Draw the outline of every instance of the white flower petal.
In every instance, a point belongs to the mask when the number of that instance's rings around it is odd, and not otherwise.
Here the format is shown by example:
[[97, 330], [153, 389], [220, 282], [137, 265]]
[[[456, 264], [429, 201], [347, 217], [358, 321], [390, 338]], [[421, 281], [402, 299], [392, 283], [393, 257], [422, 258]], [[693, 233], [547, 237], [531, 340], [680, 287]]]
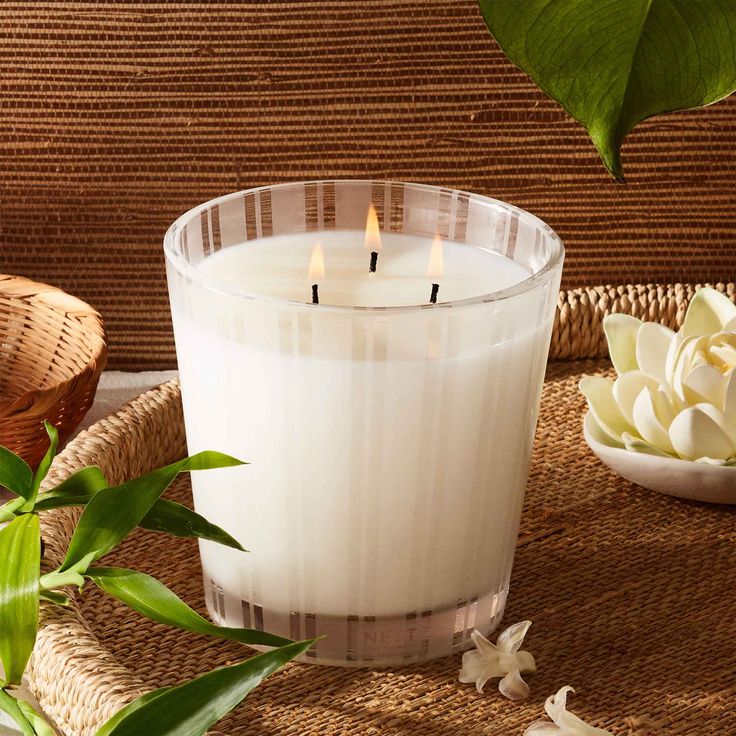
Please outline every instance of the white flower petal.
[[719, 410], [708, 404], [699, 404], [681, 411], [669, 427], [669, 436], [674, 449], [681, 458], [693, 460], [704, 457], [727, 460], [735, 453], [733, 442], [721, 424], [725, 424], [725, 418]]
[[736, 368], [726, 375], [727, 381], [727, 386], [724, 399], [724, 403], [722, 408], [725, 416], [728, 417], [736, 417]]
[[665, 380], [665, 372], [667, 356], [675, 334], [671, 329], [658, 323], [646, 322], [641, 324], [637, 334], [636, 345], [636, 357], [639, 369], [661, 382]]
[[664, 457], [671, 457], [675, 456], [674, 451], [670, 453], [665, 452], [645, 440], [634, 437], [625, 432], [622, 436], [625, 448], [630, 451]]
[[730, 323], [736, 316], [736, 305], [725, 295], [712, 288], [707, 287], [699, 289], [688, 306], [688, 307], [681, 331], [685, 337], [707, 335], [722, 331], [725, 325]]
[[537, 670], [535, 659], [531, 653], [523, 650], [516, 652], [515, 658], [516, 664], [521, 673], [535, 673]]
[[614, 382], [612, 389], [612, 394], [624, 418], [631, 424], [635, 424], [633, 416], [633, 405], [638, 395], [646, 388], [656, 391], [659, 385], [656, 379], [639, 370], [635, 370], [620, 375]]
[[627, 422], [617, 405], [612, 392], [613, 383], [605, 378], [597, 376], [586, 376], [581, 380], [579, 388], [586, 398], [591, 412], [600, 428], [615, 441], [620, 443], [622, 432], [634, 432], [634, 427]]
[[723, 331], [728, 332], [736, 333], [736, 316], [735, 316], [724, 325]]
[[668, 433], [669, 416], [662, 416], [666, 410], [661, 394], [652, 392], [650, 388], [644, 388], [636, 398], [633, 408], [633, 421], [639, 435], [647, 442], [666, 453], [673, 453], [674, 449]]
[[471, 640], [479, 652], [486, 657], [497, 657], [498, 654], [496, 645], [493, 644], [476, 629], [471, 634]]
[[692, 337], [684, 340], [680, 345], [674, 360], [672, 374], [670, 378], [670, 382], [674, 393], [678, 396], [681, 401], [686, 402], [683, 384], [683, 380], [698, 362], [698, 356], [703, 353], [708, 343], [708, 337]]
[[522, 736], [561, 736], [559, 728], [554, 724], [547, 721], [538, 720], [529, 725]]
[[559, 721], [565, 712], [567, 693], [570, 692], [575, 692], [574, 688], [570, 686], [565, 686], [560, 688], [557, 693], [547, 698], [544, 708], [547, 714], [555, 723], [559, 725]]
[[706, 363], [694, 367], [687, 375], [682, 378], [682, 387], [685, 400], [690, 404], [708, 402], [719, 408], [724, 404], [728, 381], [725, 376], [713, 365]]
[[[566, 710], [566, 698], [567, 692], [575, 692], [571, 686], [564, 686], [555, 695], [548, 698], [545, 703], [545, 710], [556, 725], [559, 731], [546, 731], [550, 734], [556, 733], [560, 736], [613, 736], [609, 731], [597, 728], [589, 725], [573, 714]], [[531, 726], [538, 727], [541, 722], [536, 722]], [[541, 734], [545, 734], [545, 731], [537, 731]]]
[[623, 314], [612, 314], [605, 317], [603, 321], [603, 327], [606, 337], [612, 362], [618, 374], [637, 369], [636, 348], [637, 333], [642, 323], [639, 319]]
[[622, 440], [615, 440], [606, 432], [601, 428], [592, 412], [589, 412], [585, 419], [587, 430], [592, 438], [596, 441], [606, 446], [621, 448], [625, 446]]
[[509, 654], [515, 654], [523, 642], [525, 636], [532, 622], [528, 620], [516, 623], [510, 626], [500, 633], [497, 639], [496, 646], [500, 651]]
[[518, 669], [514, 669], [501, 679], [498, 687], [502, 695], [513, 701], [525, 700], [529, 695], [529, 688], [522, 678]]

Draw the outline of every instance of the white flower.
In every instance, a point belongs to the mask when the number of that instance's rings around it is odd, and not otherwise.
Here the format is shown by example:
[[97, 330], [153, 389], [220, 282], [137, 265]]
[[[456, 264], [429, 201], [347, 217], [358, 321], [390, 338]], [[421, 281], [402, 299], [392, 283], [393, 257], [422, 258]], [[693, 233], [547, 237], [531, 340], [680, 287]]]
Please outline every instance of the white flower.
[[476, 630], [470, 636], [476, 648], [463, 654], [459, 681], [465, 683], [474, 682], [479, 693], [483, 692], [483, 687], [490, 678], [502, 678], [499, 684], [499, 691], [506, 697], [512, 700], [521, 700], [529, 696], [529, 688], [521, 677], [521, 672], [536, 672], [534, 657], [528, 652], [519, 650], [528, 629], [531, 625], [532, 621], [523, 621], [509, 627], [500, 634], [495, 645]]
[[548, 716], [552, 719], [553, 723], [540, 720], [533, 722], [525, 731], [523, 736], [612, 736], [611, 732], [591, 726], [566, 710], [566, 699], [568, 691], [575, 692], [571, 686], [564, 686], [554, 695], [549, 697], [545, 703], [545, 710]]
[[615, 383], [603, 377], [584, 377], [579, 387], [587, 399], [596, 438], [606, 444], [635, 451], [715, 464], [736, 464], [736, 306], [727, 296], [709, 287], [698, 290], [690, 304], [681, 330], [677, 333], [657, 323], [644, 323], [633, 317], [620, 314], [607, 315], [603, 323], [612, 361], [618, 375]]

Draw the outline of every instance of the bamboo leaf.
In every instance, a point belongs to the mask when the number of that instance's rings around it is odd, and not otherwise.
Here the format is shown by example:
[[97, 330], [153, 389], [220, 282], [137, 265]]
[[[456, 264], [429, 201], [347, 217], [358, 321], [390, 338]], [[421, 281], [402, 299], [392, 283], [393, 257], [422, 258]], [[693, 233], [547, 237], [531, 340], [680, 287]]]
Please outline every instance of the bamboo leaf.
[[56, 508], [60, 506], [79, 505], [84, 505], [98, 492], [108, 487], [107, 479], [101, 469], [96, 466], [88, 466], [78, 471], [49, 491], [41, 494], [37, 497], [34, 509], [38, 511]]
[[47, 421], [44, 421], [44, 427], [49, 437], [49, 446], [45, 454], [34, 473], [31, 487], [31, 491], [26, 503], [22, 508], [23, 511], [32, 511], [38, 494], [41, 483], [46, 476], [49, 470], [57, 449], [58, 443], [58, 433], [55, 427]]
[[242, 663], [217, 669], [179, 686], [148, 695], [148, 701], [141, 705], [135, 701], [124, 708], [97, 732], [97, 736], [139, 736], [143, 734], [155, 734], [159, 736], [201, 736], [215, 723], [235, 707], [266, 677], [295, 657], [306, 651], [314, 642], [306, 641], [294, 643], [254, 657]]
[[638, 123], [660, 113], [703, 106], [724, 98], [736, 89], [736, 3], [730, 0], [525, 0], [521, 3], [507, 0], [479, 0], [487, 26], [509, 59], [527, 73], [544, 92], [557, 101], [585, 127], [608, 169], [615, 178], [622, 178], [620, 147], [626, 136]]
[[[241, 544], [224, 530], [185, 506], [166, 499], [158, 499], [138, 525], [146, 529], [185, 538], [201, 538], [219, 543], [245, 552]], [[38, 496], [34, 508], [38, 511], [70, 506], [85, 506], [96, 493], [107, 488], [107, 481], [99, 468], [91, 466], [79, 471], [54, 489]]]
[[40, 561], [40, 533], [39, 520], [37, 514], [25, 514], [18, 517], [0, 531], [0, 629], [0, 659], [4, 668], [6, 684], [19, 683], [23, 674], [34, 645], [38, 626]]
[[18, 706], [28, 721], [31, 725], [36, 736], [56, 736], [56, 732], [48, 723], [41, 714], [36, 711], [28, 702], [21, 700], [17, 700]]
[[241, 544], [224, 530], [187, 507], [167, 499], [159, 499], [142, 520], [139, 525], [143, 528], [185, 538], [195, 537], [213, 541], [240, 551], [245, 551]]
[[36, 736], [33, 727], [20, 708], [19, 701], [10, 695], [4, 690], [0, 688], [0, 709], [9, 715], [18, 725], [23, 736]]
[[7, 448], [0, 446], [0, 486], [3, 486], [17, 495], [27, 499], [30, 495], [33, 477], [33, 473], [31, 469], [25, 461]]
[[244, 463], [234, 458], [217, 452], [206, 451], [154, 471], [137, 479], [129, 481], [121, 485], [99, 491], [87, 504], [71, 539], [61, 571], [69, 569], [90, 553], [94, 553], [94, 559], [98, 559], [111, 550], [137, 526], [166, 489], [179, 472], [237, 466]]
[[88, 569], [87, 574], [97, 586], [142, 615], [160, 623], [202, 634], [209, 635], [249, 645], [261, 645], [278, 647], [292, 643], [290, 640], [264, 632], [251, 629], [220, 627], [213, 624], [198, 614], [188, 606], [169, 589], [154, 578], [143, 573], [122, 568], [102, 567]]

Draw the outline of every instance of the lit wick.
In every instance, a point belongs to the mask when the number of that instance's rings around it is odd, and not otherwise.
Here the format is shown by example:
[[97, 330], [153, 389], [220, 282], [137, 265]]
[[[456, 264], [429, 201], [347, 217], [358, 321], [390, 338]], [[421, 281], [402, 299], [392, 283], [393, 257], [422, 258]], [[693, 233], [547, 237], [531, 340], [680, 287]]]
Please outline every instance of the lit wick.
[[369, 268], [369, 272], [374, 273], [376, 272], [378, 256], [378, 252], [372, 250], [371, 255], [370, 264]]
[[[319, 281], [324, 279], [325, 275], [325, 270], [324, 255], [322, 249], [321, 244], [317, 243], [314, 247], [312, 252], [309, 270], [309, 279], [312, 281]], [[318, 283], [313, 283], [311, 288], [312, 290], [312, 304], [319, 304], [319, 288]]]
[[[438, 233], [436, 233], [433, 240], [430, 255], [427, 271], [427, 277], [431, 279], [435, 279], [439, 280], [443, 276], [444, 272], [443, 243]], [[430, 299], [430, 303], [436, 304], [440, 286], [438, 282], [432, 283]]]
[[370, 258], [369, 273], [376, 273], [378, 259], [381, 248], [380, 230], [376, 210], [372, 202], [369, 207], [366, 224], [365, 245], [366, 249], [370, 251]]

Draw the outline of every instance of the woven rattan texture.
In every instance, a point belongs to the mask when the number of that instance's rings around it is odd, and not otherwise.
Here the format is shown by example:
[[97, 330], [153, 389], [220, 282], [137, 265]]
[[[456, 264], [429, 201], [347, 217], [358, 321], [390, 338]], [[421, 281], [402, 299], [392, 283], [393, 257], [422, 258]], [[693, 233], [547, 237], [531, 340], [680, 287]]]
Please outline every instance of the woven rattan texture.
[[485, 28], [475, 0], [270, 0], [266, 2], [83, 2], [5, 0], [0, 9], [0, 115], [0, 202], [0, 270], [52, 282], [90, 302], [104, 315], [111, 341], [111, 366], [120, 368], [173, 367], [174, 359], [160, 241], [167, 226], [180, 212], [226, 191], [289, 180], [366, 177], [428, 182], [490, 194], [534, 211], [560, 233], [568, 248], [564, 285], [732, 281], [736, 272], [736, 98], [699, 110], [660, 117], [640, 125], [623, 149], [629, 185], [615, 185], [605, 172], [584, 131], [503, 57]]
[[[526, 500], [505, 623], [530, 618], [534, 623], [525, 643], [537, 658], [539, 673], [528, 678], [533, 692], [528, 702], [514, 705], [500, 696], [491, 682], [483, 696], [456, 681], [460, 660], [457, 656], [396, 670], [350, 670], [295, 664], [269, 679], [217, 727], [223, 734], [260, 736], [322, 736], [327, 734], [405, 736], [520, 736], [525, 726], [541, 714], [544, 699], [565, 683], [578, 688], [570, 708], [618, 736], [722, 736], [736, 732], [736, 714], [733, 710], [736, 630], [731, 593], [736, 560], [733, 518], [728, 508], [685, 502], [647, 492], [612, 474], [587, 449], [581, 435], [582, 400], [576, 387], [582, 373], [610, 371], [605, 360], [550, 363], [543, 397], [529, 489]], [[99, 723], [142, 690], [176, 682], [243, 657], [244, 647], [185, 634], [151, 623], [94, 590], [87, 590], [73, 610], [45, 609], [30, 681], [43, 706], [68, 734], [91, 736]], [[181, 455], [184, 445], [178, 385], [174, 381], [148, 393], [75, 439], [58, 459], [51, 474], [56, 481], [85, 463], [98, 463], [116, 482]], [[139, 531], [113, 556], [115, 562], [153, 573], [201, 610], [202, 594], [196, 544]], [[71, 531], [69, 513], [61, 510], [45, 516], [43, 527], [49, 564], [57, 562]], [[172, 496], [188, 499], [187, 480], [177, 483]]]
[[0, 275], [0, 445], [11, 449], [33, 466], [39, 462], [48, 447], [48, 437], [42, 423], [47, 419], [57, 428], [61, 443], [65, 442], [84, 417], [93, 401], [100, 374], [105, 365], [107, 353], [104, 332], [99, 314], [85, 303], [53, 287], [16, 276]]

